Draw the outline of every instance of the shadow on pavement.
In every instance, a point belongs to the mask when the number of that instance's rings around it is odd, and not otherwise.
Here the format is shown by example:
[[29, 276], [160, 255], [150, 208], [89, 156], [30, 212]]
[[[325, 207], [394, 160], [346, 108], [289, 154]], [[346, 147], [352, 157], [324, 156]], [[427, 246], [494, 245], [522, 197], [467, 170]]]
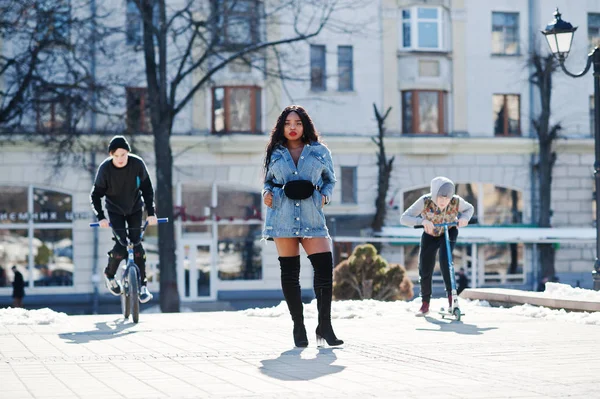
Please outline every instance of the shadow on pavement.
[[421, 331], [429, 331], [452, 332], [459, 334], [472, 335], [482, 335], [484, 332], [497, 329], [497, 327], [478, 327], [477, 325], [464, 323], [463, 321], [439, 320], [430, 316], [426, 316], [424, 319], [431, 324], [439, 326], [439, 328], [437, 329], [417, 328], [416, 330]]
[[101, 322], [95, 323], [96, 329], [94, 330], [59, 334], [59, 337], [72, 343], [77, 344], [87, 343], [91, 341], [98, 341], [107, 340], [129, 334], [135, 333], [135, 331], [124, 331], [136, 325], [135, 323], [129, 322], [121, 318], [109, 324], [106, 322]]
[[328, 375], [338, 373], [345, 369], [345, 366], [332, 365], [338, 359], [334, 351], [342, 348], [319, 348], [316, 356], [310, 357], [301, 357], [305, 349], [297, 348], [281, 353], [277, 359], [267, 359], [261, 361], [262, 365], [259, 369], [264, 374], [276, 379], [286, 381], [311, 380]]

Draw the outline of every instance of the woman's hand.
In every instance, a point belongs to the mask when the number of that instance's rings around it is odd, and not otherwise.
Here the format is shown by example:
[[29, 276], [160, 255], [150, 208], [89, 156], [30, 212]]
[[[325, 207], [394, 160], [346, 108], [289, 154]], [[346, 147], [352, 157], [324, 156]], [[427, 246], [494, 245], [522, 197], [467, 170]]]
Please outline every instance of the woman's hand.
[[266, 206], [270, 208], [272, 208], [273, 200], [273, 196], [272, 192], [268, 192], [268, 191], [264, 194], [263, 198], [263, 201]]
[[157, 220], [156, 216], [148, 216], [146, 219], [149, 225], [156, 225], [158, 223]]
[[462, 219], [458, 219], [457, 223], [458, 227], [464, 227], [468, 225], [468, 220]]
[[326, 203], [326, 196], [324, 195], [322, 195], [322, 206], [321, 206], [323, 209]]
[[428, 220], [424, 220], [422, 223], [423, 226], [426, 233], [430, 235], [433, 235], [435, 227], [433, 223], [432, 222]]
[[108, 228], [110, 225], [108, 220], [107, 219], [103, 219], [98, 222], [100, 227], [103, 228]]

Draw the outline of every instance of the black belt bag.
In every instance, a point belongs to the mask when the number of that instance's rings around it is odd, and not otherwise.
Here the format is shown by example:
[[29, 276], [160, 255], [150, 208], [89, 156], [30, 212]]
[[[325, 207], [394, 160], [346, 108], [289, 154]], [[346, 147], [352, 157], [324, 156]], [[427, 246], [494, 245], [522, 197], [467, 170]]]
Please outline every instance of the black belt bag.
[[282, 184], [274, 184], [274, 186], [282, 188], [286, 196], [291, 199], [296, 200], [301, 200], [306, 199], [312, 196], [316, 187], [308, 180], [295, 180]]

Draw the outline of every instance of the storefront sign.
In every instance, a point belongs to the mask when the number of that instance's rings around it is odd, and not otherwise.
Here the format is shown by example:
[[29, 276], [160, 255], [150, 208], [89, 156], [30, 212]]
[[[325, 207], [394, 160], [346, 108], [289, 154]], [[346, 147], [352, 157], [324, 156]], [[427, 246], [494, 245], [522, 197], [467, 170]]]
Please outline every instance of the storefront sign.
[[33, 213], [25, 212], [0, 212], [0, 222], [10, 222], [14, 223], [25, 222], [32, 220], [35, 222], [68, 222], [76, 220], [89, 219], [92, 217], [91, 212], [37, 212]]

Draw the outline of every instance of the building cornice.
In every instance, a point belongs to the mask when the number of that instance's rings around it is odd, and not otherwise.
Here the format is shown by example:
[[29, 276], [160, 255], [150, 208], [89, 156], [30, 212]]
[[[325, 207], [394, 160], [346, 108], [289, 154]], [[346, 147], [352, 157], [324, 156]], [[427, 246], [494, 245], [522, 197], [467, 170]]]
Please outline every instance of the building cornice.
[[[534, 154], [538, 152], [538, 143], [536, 138], [514, 137], [461, 137], [443, 136], [437, 137], [425, 136], [391, 136], [384, 139], [387, 154], [426, 155], [478, 154]], [[234, 135], [171, 136], [171, 145], [173, 154], [193, 153], [232, 154], [259, 154], [264, 152], [268, 141], [268, 135], [250, 135], [240, 134]], [[324, 142], [337, 154], [372, 154], [378, 150], [372, 136], [323, 135]], [[592, 138], [563, 138], [555, 141], [555, 149], [558, 153], [593, 154], [594, 142]], [[12, 142], [0, 144], [0, 152], [5, 151], [25, 150], [45, 153], [46, 149], [41, 141], [13, 137]], [[136, 136], [135, 145], [146, 152], [153, 152], [153, 136]], [[88, 136], [81, 139], [91, 145], [110, 140], [105, 136]]]

